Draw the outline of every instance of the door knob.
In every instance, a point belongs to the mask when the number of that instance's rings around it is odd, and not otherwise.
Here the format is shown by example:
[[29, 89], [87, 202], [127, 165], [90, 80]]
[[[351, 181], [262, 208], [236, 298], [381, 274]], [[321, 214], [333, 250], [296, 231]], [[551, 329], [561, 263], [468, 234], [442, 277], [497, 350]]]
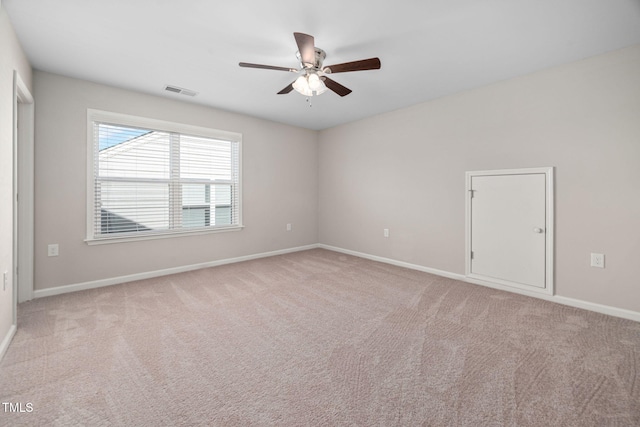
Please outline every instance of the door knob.
[[532, 230], [536, 233], [543, 233], [544, 230], [541, 228], [540, 228], [537, 227]]

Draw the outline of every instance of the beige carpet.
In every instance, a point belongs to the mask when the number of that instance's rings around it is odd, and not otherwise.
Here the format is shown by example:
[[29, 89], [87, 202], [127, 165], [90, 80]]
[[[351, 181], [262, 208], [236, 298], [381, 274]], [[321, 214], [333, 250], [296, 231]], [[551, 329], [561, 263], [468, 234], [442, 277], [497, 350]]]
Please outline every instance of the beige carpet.
[[0, 425], [174, 426], [178, 425], [271, 426], [640, 426], [640, 323], [628, 321], [319, 249], [31, 301], [19, 306], [19, 329], [0, 367], [0, 401], [32, 403], [32, 413], [4, 413], [0, 407]]

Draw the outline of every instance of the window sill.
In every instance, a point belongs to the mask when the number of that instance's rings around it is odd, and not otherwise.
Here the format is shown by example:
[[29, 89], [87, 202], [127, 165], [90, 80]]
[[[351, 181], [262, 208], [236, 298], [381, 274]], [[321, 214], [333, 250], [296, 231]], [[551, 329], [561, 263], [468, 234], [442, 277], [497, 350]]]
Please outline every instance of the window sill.
[[120, 243], [160, 239], [181, 237], [219, 233], [227, 232], [240, 231], [244, 228], [244, 225], [211, 229], [200, 229], [187, 231], [183, 230], [177, 231], [166, 231], [141, 235], [135, 235], [93, 238], [88, 238], [84, 240], [87, 245], [96, 245]]

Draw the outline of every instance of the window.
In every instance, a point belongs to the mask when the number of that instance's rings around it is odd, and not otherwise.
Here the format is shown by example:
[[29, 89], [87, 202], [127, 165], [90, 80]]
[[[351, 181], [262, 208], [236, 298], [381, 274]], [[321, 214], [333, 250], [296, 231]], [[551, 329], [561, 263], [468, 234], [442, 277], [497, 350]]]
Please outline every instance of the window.
[[88, 116], [90, 164], [89, 170], [87, 242], [91, 242], [167, 236], [178, 233], [229, 230], [241, 228], [240, 168], [241, 134], [232, 133], [104, 112], [89, 109]]

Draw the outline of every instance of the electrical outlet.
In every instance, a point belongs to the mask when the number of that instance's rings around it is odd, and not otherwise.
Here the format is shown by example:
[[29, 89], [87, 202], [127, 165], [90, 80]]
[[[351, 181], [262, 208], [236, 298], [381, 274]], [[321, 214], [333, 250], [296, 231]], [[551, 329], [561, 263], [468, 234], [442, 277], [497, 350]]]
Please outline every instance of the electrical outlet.
[[389, 229], [385, 229], [387, 228], [383, 229], [383, 234], [385, 238], [389, 238], [390, 234], [389, 233]]
[[591, 253], [591, 266], [593, 267], [600, 268], [604, 268], [605, 266], [605, 254]]
[[51, 257], [58, 256], [59, 254], [59, 245], [57, 244], [49, 244], [48, 247], [48, 256]]
[[287, 223], [286, 226], [286, 231], [292, 231], [292, 225], [291, 223]]

